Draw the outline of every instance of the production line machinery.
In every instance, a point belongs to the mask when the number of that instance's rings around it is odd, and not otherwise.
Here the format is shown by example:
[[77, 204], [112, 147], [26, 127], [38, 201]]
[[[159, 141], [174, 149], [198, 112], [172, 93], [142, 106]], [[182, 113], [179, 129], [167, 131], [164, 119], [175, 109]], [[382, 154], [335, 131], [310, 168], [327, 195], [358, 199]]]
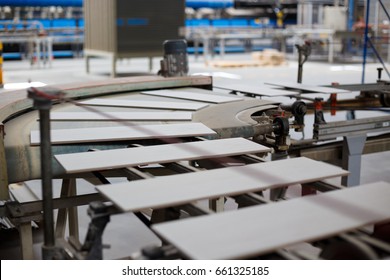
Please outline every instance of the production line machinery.
[[[4, 203], [0, 210], [3, 224], [18, 227], [24, 258], [32, 258], [32, 237], [31, 222], [43, 222], [44, 234], [43, 259], [103, 259], [102, 234], [112, 214], [131, 211], [164, 242], [164, 246], [149, 247], [139, 252], [129, 252], [132, 258], [159, 259], [184, 258], [196, 259], [275, 258], [281, 259], [344, 258], [383, 259], [390, 255], [387, 223], [390, 219], [389, 182], [382, 182], [351, 188], [325, 183], [324, 179], [343, 176], [343, 186], [359, 185], [361, 154], [389, 150], [390, 116], [327, 123], [323, 113], [329, 110], [355, 110], [359, 107], [384, 110], [390, 89], [390, 82], [381, 80], [365, 88], [356, 99], [336, 101], [333, 94], [359, 90], [357, 85], [323, 87], [294, 84], [262, 85], [253, 89], [247, 86], [214, 84], [211, 77], [188, 76], [175, 78], [152, 77], [120, 78], [98, 83], [60, 86], [56, 89], [34, 88], [24, 91], [3, 95], [0, 107], [1, 132], [0, 143], [1, 178], [0, 193]], [[42, 179], [43, 201], [18, 201], [8, 186], [33, 179]], [[81, 243], [78, 236], [77, 206], [90, 204], [91, 223], [85, 240]], [[96, 184], [97, 193], [77, 195], [75, 178], [83, 178]], [[308, 114], [314, 114], [313, 138], [296, 140], [291, 133], [304, 131]], [[296, 183], [302, 186], [302, 195], [322, 192], [318, 195], [289, 199], [285, 190]], [[61, 197], [52, 199], [51, 178], [63, 179]], [[318, 256], [290, 246], [304, 243], [322, 249]], [[260, 97], [286, 96], [296, 100], [286, 104]], [[224, 212], [226, 198], [233, 199], [238, 206], [237, 210]], [[230, 222], [234, 228], [228, 233], [209, 235], [222, 230]], [[109, 177], [123, 177], [124, 183], [110, 184]], [[70, 232], [67, 240], [64, 235], [67, 214]], [[325, 102], [313, 96], [324, 95], [332, 96]], [[53, 209], [59, 209], [55, 231]], [[209, 199], [210, 209], [197, 202]], [[287, 228], [294, 228], [297, 232], [293, 236]], [[323, 221], [320, 227], [315, 223], [318, 219]], [[263, 223], [254, 223], [260, 216]], [[324, 162], [340, 164], [342, 168]], [[376, 225], [368, 231], [366, 225]]]

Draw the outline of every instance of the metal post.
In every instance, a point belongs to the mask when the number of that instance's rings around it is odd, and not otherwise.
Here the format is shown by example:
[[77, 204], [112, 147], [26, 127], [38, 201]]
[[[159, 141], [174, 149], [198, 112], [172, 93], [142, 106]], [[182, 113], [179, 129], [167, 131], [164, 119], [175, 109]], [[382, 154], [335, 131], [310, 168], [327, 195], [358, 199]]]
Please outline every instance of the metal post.
[[348, 13], [348, 31], [351, 31], [354, 23], [354, 17], [355, 5], [354, 0], [349, 0]]
[[[276, 201], [285, 197], [287, 191], [287, 187], [282, 187], [280, 188], [273, 188], [270, 190], [269, 199], [272, 201]], [[287, 159], [288, 157], [288, 153], [285, 151], [278, 151], [280, 152], [272, 153], [271, 156], [271, 160], [273, 161]]]
[[111, 60], [112, 58], [111, 73], [111, 77], [114, 78], [116, 77], [116, 67], [117, 59], [116, 55], [112, 55]]
[[87, 54], [85, 54], [85, 59], [86, 71], [87, 75], [90, 71], [90, 56]]
[[20, 239], [20, 244], [22, 259], [25, 260], [34, 260], [33, 242], [33, 238], [31, 222], [24, 222], [20, 224], [19, 223], [18, 227]]
[[35, 40], [36, 47], [35, 45], [36, 49], [36, 51], [37, 63], [39, 69], [41, 66], [41, 40], [37, 38]]
[[8, 185], [8, 175], [6, 159], [5, 153], [4, 140], [4, 134], [5, 136], [4, 130], [4, 126], [1, 122], [0, 125], [0, 200], [8, 200], [9, 198]]
[[150, 56], [149, 59], [149, 72], [152, 72], [153, 68], [153, 56]]
[[210, 199], [209, 202], [209, 209], [214, 211], [217, 212], [223, 212], [224, 210], [225, 201], [225, 197], [220, 197], [216, 199]]
[[52, 183], [52, 157], [50, 131], [50, 110], [52, 106], [52, 100], [59, 97], [60, 95], [59, 91], [39, 90], [31, 87], [28, 91], [28, 97], [33, 99], [35, 108], [39, 110], [40, 124], [40, 138], [41, 168], [42, 189], [43, 209], [44, 242], [42, 249], [42, 258], [48, 260], [56, 258], [55, 235], [54, 229], [53, 206]]
[[221, 59], [223, 59], [225, 54], [225, 37], [222, 35], [220, 38], [220, 55]]
[[333, 63], [334, 59], [334, 42], [333, 38], [334, 34], [333, 33], [328, 35], [328, 61], [329, 63]]
[[40, 124], [40, 137], [41, 141], [40, 145], [41, 159], [41, 167], [42, 187], [44, 226], [44, 236], [43, 259], [50, 259], [50, 250], [54, 247], [55, 243], [54, 232], [54, 226], [52, 197], [52, 173], [51, 158], [52, 160], [50, 133], [50, 108], [39, 108]]
[[208, 61], [209, 49], [209, 43], [210, 43], [209, 41], [210, 39], [208, 35], [206, 35], [208, 34], [204, 35], [203, 40], [203, 53], [204, 61], [206, 62]]
[[363, 64], [362, 79], [361, 83], [363, 84], [365, 81], [365, 71], [367, 51], [368, 37], [368, 32], [369, 16], [370, 0], [367, 0], [366, 5], [367, 5], [366, 10], [365, 30], [364, 36], [364, 40], [363, 59]]
[[103, 260], [103, 249], [102, 236], [105, 228], [107, 224], [110, 220], [110, 214], [109, 207], [105, 205], [101, 202], [93, 202], [89, 204], [88, 214], [91, 218], [91, 221], [89, 225], [88, 230], [82, 250], [87, 252], [85, 259], [90, 260]]
[[48, 64], [50, 68], [52, 66], [53, 52], [53, 41], [51, 37], [47, 37], [46, 41], [47, 45], [47, 50]]
[[307, 60], [311, 52], [311, 46], [310, 42], [306, 42], [302, 45], [295, 45], [295, 46], [298, 51], [299, 56], [298, 59], [298, 74], [297, 81], [298, 83], [302, 83], [303, 67], [303, 65]]
[[297, 81], [298, 83], [302, 83], [303, 66], [303, 63], [300, 61], [302, 61], [302, 57], [303, 55], [301, 51], [298, 51], [298, 72]]

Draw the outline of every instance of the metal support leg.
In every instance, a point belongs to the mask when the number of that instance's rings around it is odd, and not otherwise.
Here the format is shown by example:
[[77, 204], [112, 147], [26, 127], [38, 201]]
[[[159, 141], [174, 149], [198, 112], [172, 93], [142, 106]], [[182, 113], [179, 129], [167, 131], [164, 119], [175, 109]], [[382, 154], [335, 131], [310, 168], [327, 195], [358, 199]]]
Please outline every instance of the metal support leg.
[[37, 65], [40, 69], [41, 65], [41, 42], [38, 38], [36, 41], [35, 39], [36, 47], [36, 53], [37, 61]]
[[[69, 235], [73, 237], [74, 239], [79, 240], [79, 229], [78, 214], [77, 207], [70, 207], [72, 208], [68, 208], [68, 213], [69, 231]], [[76, 181], [75, 179], [70, 179], [69, 194], [69, 196], [77, 196]]]
[[210, 40], [207, 36], [203, 38], [203, 54], [204, 60], [207, 64], [209, 52], [209, 46], [210, 42], [208, 41]]
[[152, 72], [153, 68], [153, 57], [149, 57], [149, 72]]
[[41, 165], [42, 187], [42, 193], [44, 208], [44, 238], [45, 240], [43, 248], [43, 259], [51, 259], [51, 252], [55, 245], [54, 229], [53, 208], [52, 200], [53, 198], [52, 189], [52, 168], [51, 164], [52, 156], [51, 152], [50, 133], [50, 110], [46, 109], [40, 109], [39, 113], [40, 119], [41, 147]]
[[333, 34], [331, 34], [330, 36], [329, 34], [328, 41], [328, 61], [329, 63], [333, 63], [334, 57], [334, 47]]
[[[194, 41], [194, 49], [195, 61], [199, 60], [198, 59], [199, 53], [199, 40], [196, 38]], [[390, 55], [389, 53], [389, 57], [390, 59]]]
[[216, 199], [213, 199], [209, 200], [209, 208], [215, 212], [222, 212], [224, 211], [225, 197], [220, 197]]
[[19, 231], [20, 241], [22, 260], [32, 260], [34, 259], [33, 248], [33, 242], [32, 231], [31, 222], [27, 222], [25, 223], [21, 223], [18, 227]]
[[87, 75], [90, 71], [90, 57], [89, 55], [85, 55], [86, 70]]
[[[272, 201], [276, 201], [282, 198], [286, 195], [287, 187], [280, 187], [282, 188], [271, 189], [270, 192], [270, 200]], [[271, 160], [273, 161], [277, 160], [286, 159], [288, 156], [287, 152], [279, 152], [271, 154]]]
[[[78, 218], [77, 207], [67, 208], [59, 209], [58, 211], [56, 227], [56, 238], [64, 238], [65, 236], [66, 223], [68, 219], [69, 225], [69, 234], [73, 239], [78, 241], [79, 239]], [[61, 198], [69, 197], [76, 195], [76, 188], [75, 179], [64, 179], [63, 182], [61, 192]]]
[[5, 154], [4, 141], [4, 126], [1, 122], [0, 125], [0, 200], [8, 200], [9, 198], [8, 183], [8, 176], [6, 160]]
[[52, 59], [54, 58], [53, 53], [53, 42], [52, 38], [48, 37], [46, 43], [47, 41], [47, 52], [48, 64], [51, 69], [52, 66]]
[[85, 259], [94, 260], [99, 260], [103, 259], [103, 249], [102, 236], [105, 228], [107, 224], [110, 220], [110, 216], [109, 207], [105, 205], [101, 202], [92, 202], [88, 210], [88, 213], [91, 218], [91, 222], [90, 222], [85, 242], [81, 250], [88, 252]]
[[[68, 213], [66, 208], [63, 208], [58, 210], [57, 216], [55, 233], [56, 239], [65, 237], [66, 223], [67, 219], [67, 215]], [[68, 196], [68, 188], [64, 185], [66, 184], [65, 181], [67, 180], [64, 180], [62, 185], [60, 197], [62, 198]]]
[[43, 208], [44, 245], [42, 247], [42, 255], [43, 259], [54, 259], [58, 257], [58, 251], [55, 245], [54, 220], [53, 209], [52, 171], [52, 157], [51, 144], [50, 121], [50, 110], [52, 106], [52, 100], [61, 97], [62, 93], [56, 90], [55, 91], [51, 90], [42, 91], [35, 88], [28, 88], [28, 97], [34, 101], [34, 108], [39, 110], [40, 121], [39, 122], [41, 144], [40, 142], [41, 164], [42, 192]]
[[111, 77], [114, 78], [116, 77], [116, 66], [117, 58], [114, 54], [112, 57], [112, 66], [111, 73]]
[[225, 54], [225, 40], [226, 39], [222, 38], [220, 40], [220, 55], [221, 59], [223, 59]]
[[342, 168], [349, 171], [351, 173], [346, 177], [342, 177], [342, 185], [347, 186], [355, 186], [360, 184], [361, 159], [363, 150], [367, 136], [365, 135], [359, 135], [355, 136], [348, 136], [344, 137], [343, 143], [342, 164]]

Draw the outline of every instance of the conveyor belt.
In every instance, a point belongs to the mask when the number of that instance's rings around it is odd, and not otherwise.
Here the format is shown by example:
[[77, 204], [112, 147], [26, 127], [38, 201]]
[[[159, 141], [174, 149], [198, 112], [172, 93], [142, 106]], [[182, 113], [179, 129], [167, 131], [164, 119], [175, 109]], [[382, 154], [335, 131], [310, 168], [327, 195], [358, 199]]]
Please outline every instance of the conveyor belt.
[[158, 101], [142, 100], [110, 99], [97, 98], [81, 102], [79, 103], [85, 105], [100, 106], [127, 107], [134, 108], [164, 109], [179, 110], [185, 110], [196, 111], [200, 109], [204, 108], [209, 105], [204, 103], [199, 103], [191, 102], [193, 103], [179, 102], [170, 102]]
[[300, 183], [311, 182], [328, 178], [347, 175], [349, 173], [340, 168], [322, 162], [314, 161], [303, 157], [264, 163], [253, 164], [237, 167], [229, 167], [220, 169], [162, 177], [112, 185], [105, 185], [97, 187], [97, 190], [124, 211], [134, 211], [147, 208], [158, 208], [183, 204], [201, 199], [240, 194], [248, 192], [257, 191]]
[[261, 145], [242, 138], [231, 138], [229, 139], [220, 139], [216, 140], [181, 143], [170, 144], [122, 149], [116, 149], [103, 151], [57, 155], [55, 157], [68, 173], [77, 173], [91, 171], [110, 169], [158, 163], [174, 162], [186, 160], [191, 160], [209, 158], [224, 157], [243, 154], [271, 152], [270, 148]]
[[[130, 125], [115, 127], [80, 128], [72, 129], [56, 129], [51, 131], [51, 142], [53, 145], [74, 143], [99, 143], [111, 141], [111, 142], [118, 141], [130, 140], [153, 139], [157, 138], [159, 139], [179, 137], [209, 136], [217, 133], [201, 123], [190, 122], [192, 123], [186, 123], [151, 125]], [[33, 130], [30, 135], [31, 145], [40, 145], [40, 138], [39, 131]]]
[[51, 116], [51, 121], [108, 121], [112, 120], [141, 121], [192, 121], [192, 112], [106, 112], [103, 114], [96, 112], [52, 112], [50, 118]]
[[[256, 100], [249, 98], [241, 98], [198, 88], [189, 88], [197, 85], [205, 87], [211, 86], [211, 79], [207, 77], [188, 77], [163, 79], [159, 77], [145, 77], [135, 79], [121, 78], [89, 84], [69, 86], [66, 90], [67, 98], [78, 97], [70, 103], [55, 104], [51, 112], [52, 118], [64, 114], [67, 120], [52, 121], [53, 140], [57, 142], [56, 137], [68, 133], [65, 143], [57, 143], [53, 148], [53, 154], [58, 154], [84, 152], [90, 149], [102, 149], [124, 148], [137, 138], [142, 145], [145, 138], [165, 138], [170, 136], [175, 137], [187, 137], [203, 135], [211, 138], [252, 137], [255, 132], [253, 125], [257, 123], [250, 116], [257, 111], [276, 107], [276, 102], [265, 100]], [[27, 91], [5, 96], [13, 100], [0, 104], [0, 117], [6, 118], [10, 115], [20, 114], [17, 118], [9, 119], [5, 127], [6, 132], [5, 143], [8, 171], [8, 178], [10, 183], [33, 179], [40, 178], [40, 170], [39, 147], [31, 146], [30, 139], [30, 131], [38, 131], [37, 111], [26, 112], [22, 111], [32, 106], [31, 100], [27, 99]], [[206, 103], [209, 105], [196, 111], [168, 110], [159, 110], [152, 108], [141, 108], [110, 106], [104, 106], [85, 108], [86, 105], [76, 106], [75, 102], [83, 102], [80, 98], [97, 97], [106, 99], [136, 101], [185, 103], [200, 104], [192, 100], [143, 94], [140, 91], [163, 89], [182, 91], [189, 96], [192, 92], [230, 102], [218, 103]], [[135, 131], [130, 127], [135, 125], [162, 125], [158, 132], [145, 137], [138, 133], [134, 133], [134, 138], [128, 135]], [[122, 112], [150, 120], [126, 121], [109, 120], [107, 114], [114, 115]], [[53, 159], [53, 170], [54, 176], [62, 176], [64, 171], [57, 162]], [[164, 121], [161, 114], [168, 114], [172, 116], [184, 116], [187, 120], [180, 120]], [[210, 129], [199, 131], [199, 127], [194, 130], [192, 136], [190, 130], [192, 122], [201, 123]], [[165, 124], [170, 125], [189, 124], [188, 128], [183, 128], [181, 132], [169, 127], [163, 128]], [[98, 111], [103, 113], [98, 117], [105, 121], [96, 121], [95, 115]], [[97, 139], [89, 141], [93, 137], [86, 135], [92, 130]], [[106, 133], [98, 127], [109, 128]], [[82, 112], [83, 121], [77, 120]], [[117, 134], [128, 129], [122, 136]], [[32, 132], [36, 143], [36, 132]], [[213, 129], [217, 134], [210, 134]], [[110, 137], [112, 131], [117, 131]], [[79, 132], [84, 128], [86, 132]], [[18, 169], [11, 168], [18, 165]], [[105, 134], [99, 136], [101, 132]]]
[[272, 204], [249, 207], [245, 209], [206, 216], [192, 218], [181, 221], [169, 222], [152, 226], [153, 230], [166, 241], [172, 244], [187, 257], [193, 259], [240, 259], [258, 256], [300, 242], [317, 240], [371, 224], [388, 221], [390, 220], [390, 204], [388, 200], [390, 196], [390, 183], [380, 182], [326, 193], [308, 197], [298, 198]]
[[343, 89], [334, 88], [319, 86], [305, 84], [295, 83], [284, 82], [272, 83], [267, 82], [266, 84], [281, 87], [288, 89], [294, 89], [302, 91], [302, 93], [323, 93], [327, 94], [338, 93], [351, 93], [351, 91]]
[[298, 95], [299, 93], [295, 91], [291, 91], [278, 89], [265, 86], [264, 85], [254, 86], [243, 84], [218, 84], [213, 87], [218, 88], [247, 94], [258, 96], [266, 96], [270, 97], [283, 96], [291, 96]]
[[146, 91], [142, 91], [143, 94], [173, 98], [183, 99], [190, 100], [206, 102], [213, 103], [218, 103], [234, 102], [242, 100], [244, 98], [226, 96], [218, 94], [215, 94], [211, 91], [209, 91], [198, 89], [195, 92], [193, 89], [189, 90], [184, 88], [180, 90], [168, 90]]
[[[348, 172], [338, 167], [305, 158], [297, 158], [261, 163], [252, 163], [260, 160], [247, 154], [270, 151], [270, 149], [245, 139], [258, 135], [262, 124], [253, 119], [253, 115], [260, 116], [269, 109], [277, 109], [280, 102], [242, 97], [205, 90], [212, 88], [211, 78], [191, 77], [163, 79], [159, 77], [142, 78], [117, 80], [65, 87], [70, 103], [54, 104], [51, 113], [53, 119], [51, 123], [52, 129], [53, 154], [64, 164], [65, 169], [53, 158], [53, 175], [58, 178], [91, 176], [84, 171], [119, 169], [102, 172], [101, 176], [121, 176], [138, 180], [119, 184], [97, 186], [99, 192], [122, 211], [137, 211], [147, 208], [156, 209], [184, 205], [188, 209], [197, 206], [187, 204], [202, 199], [213, 199], [225, 196], [245, 195], [239, 196], [251, 204], [259, 202], [251, 192], [313, 182], [332, 177], [346, 176]], [[340, 209], [336, 207], [323, 210], [320, 204], [307, 205], [306, 200], [320, 203], [328, 200], [307, 198], [280, 202], [270, 205], [250, 207], [246, 209], [203, 217], [205, 229], [199, 228], [195, 218], [154, 226], [157, 233], [178, 248], [186, 258], [246, 258], [286, 246], [282, 239], [286, 240], [288, 244], [320, 238], [376, 221], [376, 206], [381, 211], [384, 201], [390, 196], [382, 188], [374, 185], [367, 196], [368, 203], [353, 188], [351, 198], [342, 196]], [[0, 105], [0, 119], [5, 122], [5, 156], [0, 159], [7, 167], [9, 183], [41, 178], [37, 112], [32, 109], [31, 100], [26, 99], [26, 92], [5, 96]], [[333, 88], [290, 85], [286, 87], [293, 90], [275, 90], [293, 95], [306, 92], [329, 93], [339, 92]], [[213, 169], [224, 165], [210, 159], [240, 154], [240, 164], [248, 165]], [[359, 210], [358, 216], [363, 219], [348, 225], [341, 214], [350, 205]], [[195, 167], [179, 161], [198, 160], [198, 172], [175, 175], [170, 174], [195, 171]], [[158, 168], [120, 168], [151, 163], [162, 163]], [[228, 222], [230, 231], [223, 231], [224, 238], [217, 242], [221, 235], [216, 234]], [[271, 240], [263, 243], [259, 235], [264, 233]], [[225, 246], [218, 246], [222, 244], [238, 244], [240, 248]], [[76, 205], [71, 197], [66, 207]], [[203, 136], [209, 140], [194, 139], [195, 136]], [[269, 207], [281, 207], [275, 213]], [[102, 151], [87, 153], [90, 148]], [[268, 95], [276, 96], [273, 88]], [[289, 202], [298, 204], [290, 209]], [[289, 226], [292, 221], [300, 228]], [[157, 177], [151, 179], [147, 171]], [[356, 206], [361, 205], [367, 207], [362, 210]], [[284, 218], [285, 212], [293, 217]], [[178, 137], [187, 139], [162, 139]], [[88, 101], [79, 99], [96, 98]], [[165, 142], [181, 144], [160, 144]], [[180, 148], [190, 146], [190, 150]], [[272, 247], [259, 247], [265, 244]]]

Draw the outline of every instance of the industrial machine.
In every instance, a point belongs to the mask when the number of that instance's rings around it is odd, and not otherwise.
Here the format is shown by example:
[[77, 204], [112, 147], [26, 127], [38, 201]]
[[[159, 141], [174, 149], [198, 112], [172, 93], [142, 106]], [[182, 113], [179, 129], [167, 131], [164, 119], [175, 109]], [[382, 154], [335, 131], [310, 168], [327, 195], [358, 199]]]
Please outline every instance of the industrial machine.
[[[350, 259], [380, 259], [389, 257], [388, 223], [390, 219], [389, 182], [381, 182], [359, 187], [361, 154], [389, 150], [390, 116], [385, 116], [336, 122], [328, 122], [323, 112], [365, 109], [387, 111], [390, 82], [379, 78], [377, 83], [368, 85], [341, 85], [319, 86], [290, 83], [252, 87], [246, 85], [213, 83], [211, 76], [174, 76], [168, 77], [143, 77], [111, 79], [99, 84], [72, 85], [56, 88], [31, 88], [2, 97], [0, 104], [1, 135], [0, 139], [1, 183], [0, 194], [4, 202], [0, 209], [2, 224], [19, 229], [23, 258], [33, 258], [31, 221], [44, 230], [43, 259], [103, 259], [102, 235], [113, 214], [131, 211], [164, 242], [162, 246], [150, 246], [136, 252], [127, 252], [130, 259]], [[42, 201], [18, 201], [12, 191], [12, 185], [32, 179], [42, 179]], [[91, 220], [85, 240], [80, 240], [76, 207], [88, 204]], [[83, 178], [95, 184], [97, 192], [80, 195], [76, 193], [76, 178]], [[300, 139], [295, 136], [306, 129], [309, 116], [314, 119], [313, 136]], [[53, 199], [51, 178], [62, 179], [61, 197]], [[302, 198], [291, 198], [285, 193], [289, 186], [301, 185]], [[356, 98], [339, 100], [335, 97], [353, 91], [361, 91]], [[297, 243], [315, 247], [318, 255], [296, 248]], [[238, 207], [232, 211], [224, 211], [227, 199], [234, 201]], [[323, 181], [335, 177], [342, 177], [343, 186]], [[277, 96], [287, 96], [293, 100], [287, 104], [276, 101]], [[110, 183], [111, 177], [123, 177], [122, 183]], [[233, 224], [232, 230], [222, 233], [225, 224]], [[65, 235], [65, 224], [69, 224], [69, 235]], [[316, 96], [330, 96], [325, 102]], [[59, 209], [57, 219], [53, 215], [53, 209]], [[273, 97], [275, 100], [259, 98], [264, 96]], [[198, 201], [209, 201], [206, 206]]]
[[[114, 78], [116, 71], [115, 63], [117, 59], [121, 58], [140, 57], [150, 57], [150, 64], [153, 57], [162, 55], [161, 42], [167, 38], [178, 39], [184, 37], [184, 1], [180, 0], [164, 2], [158, 1], [147, 2], [143, 1], [128, 1], [120, 0], [108, 2], [104, 1], [91, 1], [85, 0], [84, 5], [85, 10], [88, 11], [85, 15], [85, 44], [84, 53], [87, 63], [87, 72], [89, 72], [89, 66], [88, 61], [90, 57], [97, 56], [109, 56], [112, 60], [112, 75]], [[151, 5], [155, 8], [150, 9]]]

